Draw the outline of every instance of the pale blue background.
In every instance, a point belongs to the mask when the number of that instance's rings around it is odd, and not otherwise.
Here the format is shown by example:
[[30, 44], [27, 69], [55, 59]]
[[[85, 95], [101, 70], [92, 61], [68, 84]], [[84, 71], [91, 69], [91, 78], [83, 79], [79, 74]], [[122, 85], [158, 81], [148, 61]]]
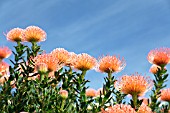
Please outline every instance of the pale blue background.
[[[136, 72], [153, 77], [149, 72], [149, 69], [151, 65], [147, 60], [147, 55], [150, 50], [155, 48], [164, 47], [170, 47], [170, 0], [0, 0], [0, 45], [3, 46], [3, 45], [8, 46], [12, 49], [15, 44], [7, 41], [3, 33], [8, 31], [13, 28], [18, 27], [25, 28], [30, 25], [36, 25], [42, 28], [46, 31], [48, 36], [46, 42], [41, 42], [42, 48], [49, 52], [56, 48], [60, 47], [64, 48], [69, 51], [72, 51], [76, 53], [87, 53], [97, 58], [103, 55], [118, 55], [125, 58], [127, 65], [123, 71], [114, 75], [117, 77], [126, 74], [131, 74]], [[103, 82], [103, 78], [107, 74], [102, 74], [92, 70], [87, 73], [86, 78], [91, 80], [90, 87], [97, 89], [101, 87]], [[169, 64], [166, 68], [169, 69]], [[8, 62], [10, 60], [5, 60]]]

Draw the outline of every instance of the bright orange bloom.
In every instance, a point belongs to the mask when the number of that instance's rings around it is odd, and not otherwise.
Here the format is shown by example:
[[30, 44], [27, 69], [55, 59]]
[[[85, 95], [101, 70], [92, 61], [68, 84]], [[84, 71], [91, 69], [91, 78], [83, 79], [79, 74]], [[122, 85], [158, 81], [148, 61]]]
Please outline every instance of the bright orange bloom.
[[156, 74], [158, 70], [158, 67], [161, 71], [161, 67], [157, 65], [153, 64], [150, 68], [150, 70], [149, 71], [154, 74]]
[[82, 70], [80, 71], [89, 70], [96, 66], [96, 62], [97, 62], [95, 58], [85, 53], [81, 53], [83, 54], [78, 54], [73, 65], [75, 69]]
[[66, 64], [66, 63], [70, 56], [68, 51], [63, 48], [58, 48], [54, 49], [51, 53], [52, 55], [58, 59], [60, 63], [62, 63]]
[[137, 112], [138, 113], [153, 113], [150, 107], [149, 107], [144, 103], [142, 103]]
[[61, 69], [63, 65], [59, 64], [59, 63], [58, 59], [57, 59], [50, 54], [41, 54], [43, 55], [39, 55], [34, 58], [35, 66], [37, 66], [41, 63], [43, 63], [47, 65], [48, 67], [48, 71], [55, 71]]
[[98, 92], [94, 89], [90, 88], [86, 90], [86, 96], [89, 97], [95, 97], [97, 93]]
[[68, 91], [64, 90], [60, 90], [59, 93], [63, 99], [66, 99], [68, 96]]
[[72, 67], [73, 66], [75, 61], [76, 61], [77, 56], [78, 55], [73, 52], [69, 52], [69, 57], [66, 62], [66, 66], [68, 66]]
[[36, 42], [45, 41], [46, 39], [46, 32], [40, 28], [36, 26], [28, 26], [24, 31], [23, 35], [24, 41], [31, 42]]
[[111, 107], [106, 108], [106, 110], [104, 111], [101, 112], [103, 113], [138, 113], [134, 110], [136, 109], [134, 109], [129, 105], [121, 104], [117, 104]]
[[170, 102], [170, 88], [165, 89], [161, 90], [161, 94], [160, 98], [161, 100]]
[[11, 54], [12, 53], [10, 49], [7, 47], [0, 47], [0, 60], [5, 59], [3, 58], [8, 58]]
[[15, 28], [11, 30], [6, 34], [5, 35], [8, 41], [9, 40], [14, 42], [21, 41], [22, 41], [22, 37], [23, 29], [19, 28]]
[[151, 50], [148, 55], [147, 57], [148, 61], [152, 64], [155, 64], [159, 66], [163, 66], [167, 65], [170, 61], [170, 48], [158, 48], [160, 49]]
[[9, 65], [5, 62], [1, 61], [0, 64], [0, 75], [4, 75], [5, 74], [6, 75], [9, 70]]
[[130, 95], [137, 94], [139, 96], [141, 96], [145, 94], [145, 92], [146, 92], [150, 89], [152, 88], [153, 84], [153, 80], [150, 79], [150, 77], [146, 77], [139, 75], [141, 74], [136, 73], [134, 74], [130, 75], [132, 76], [125, 75], [121, 77], [117, 82], [116, 80], [115, 87], [116, 89], [121, 91], [126, 94], [132, 94]]
[[121, 59], [123, 60], [121, 60], [115, 56], [106, 56], [104, 57], [99, 59], [98, 70], [102, 72], [108, 73], [112, 72], [111, 73], [115, 72], [119, 72], [124, 69], [124, 68], [126, 65], [124, 58]]

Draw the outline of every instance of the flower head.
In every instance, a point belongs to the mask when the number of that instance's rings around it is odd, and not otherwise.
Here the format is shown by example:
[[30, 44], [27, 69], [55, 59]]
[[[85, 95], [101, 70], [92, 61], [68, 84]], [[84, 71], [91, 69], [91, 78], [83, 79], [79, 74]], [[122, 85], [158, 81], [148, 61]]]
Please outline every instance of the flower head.
[[104, 111], [101, 112], [103, 113], [138, 113], [134, 110], [136, 109], [134, 109], [129, 105], [121, 104], [117, 104], [111, 107], [106, 108], [106, 110]]
[[137, 112], [138, 113], [153, 113], [150, 107], [149, 107], [144, 103], [142, 103]]
[[[161, 71], [161, 67], [157, 65], [153, 64], [150, 68], [150, 70], [149, 71], [154, 74], [156, 74], [158, 71], [159, 68]], [[166, 69], [165, 66], [164, 68]]]
[[161, 90], [161, 94], [160, 98], [161, 100], [170, 102], [170, 88], [165, 89]]
[[24, 31], [23, 35], [24, 41], [31, 42], [36, 42], [45, 41], [46, 39], [46, 32], [40, 28], [36, 26], [28, 26]]
[[12, 53], [10, 49], [7, 47], [0, 47], [0, 60], [5, 59], [3, 58], [8, 58], [11, 54]]
[[6, 34], [5, 35], [8, 41], [9, 40], [15, 42], [22, 41], [23, 38], [22, 37], [23, 29], [19, 28], [15, 28], [11, 30]]
[[95, 58], [85, 53], [81, 53], [83, 54], [78, 54], [73, 65], [75, 69], [82, 70], [80, 71], [89, 70], [96, 66], [96, 62], [97, 62]]
[[66, 66], [68, 66], [72, 67], [74, 64], [76, 60], [77, 56], [78, 55], [73, 52], [69, 52], [69, 57], [66, 62]]
[[46, 73], [48, 71], [48, 67], [47, 64], [43, 63], [40, 63], [36, 65], [36, 70], [38, 70], [38, 72], [42, 73]]
[[43, 55], [39, 55], [34, 58], [35, 66], [37, 66], [42, 63], [46, 64], [48, 68], [48, 71], [55, 71], [61, 69], [63, 65], [61, 63], [60, 65], [58, 60], [59, 59], [57, 59], [50, 54], [41, 54]]
[[60, 90], [59, 93], [63, 99], [66, 99], [68, 96], [68, 91], [64, 90]]
[[9, 65], [5, 62], [1, 61], [0, 64], [0, 76], [8, 75], [7, 74], [7, 73], [9, 70]]
[[86, 96], [89, 97], [95, 97], [97, 93], [98, 92], [94, 89], [90, 88], [86, 90]]
[[54, 49], [51, 53], [53, 56], [59, 60], [59, 62], [63, 63], [67, 64], [66, 63], [70, 56], [68, 51], [63, 48], [58, 48]]
[[115, 72], [119, 72], [119, 71], [123, 70], [126, 65], [124, 58], [123, 57], [121, 61], [118, 57], [114, 56], [106, 56], [104, 57], [99, 59], [98, 70], [102, 72], [108, 73], [112, 72], [111, 73]]
[[153, 84], [153, 82], [150, 78], [150, 77], [141, 76], [140, 74], [136, 73], [134, 74], [130, 75], [132, 76], [125, 75], [121, 77], [117, 82], [116, 80], [115, 87], [116, 89], [121, 91], [126, 94], [132, 94], [130, 95], [137, 94], [139, 96], [141, 96], [145, 94], [145, 92], [152, 88]]
[[155, 64], [159, 66], [163, 66], [167, 65], [170, 61], [170, 48], [160, 48], [152, 50], [148, 53], [147, 60], [148, 58], [148, 60], [151, 64]]

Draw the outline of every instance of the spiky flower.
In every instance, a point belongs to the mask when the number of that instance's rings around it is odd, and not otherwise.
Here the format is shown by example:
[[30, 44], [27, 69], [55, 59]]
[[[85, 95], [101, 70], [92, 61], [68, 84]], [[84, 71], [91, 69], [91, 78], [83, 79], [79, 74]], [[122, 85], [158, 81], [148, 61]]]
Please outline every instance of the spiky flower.
[[149, 71], [154, 74], [156, 74], [158, 71], [159, 68], [161, 71], [161, 67], [157, 65], [153, 64], [150, 68], [150, 70]]
[[80, 71], [89, 70], [95, 67], [96, 66], [96, 62], [97, 62], [95, 58], [85, 53], [81, 53], [83, 54], [78, 54], [73, 65], [75, 69], [82, 70]]
[[59, 62], [66, 64], [66, 63], [70, 56], [68, 51], [63, 48], [57, 48], [55, 49], [51, 52], [52, 55], [59, 60]]
[[96, 90], [92, 88], [88, 88], [87, 90], [86, 88], [86, 96], [89, 97], [95, 97], [97, 95], [97, 91]]
[[11, 30], [6, 34], [5, 35], [7, 39], [8, 40], [14, 42], [22, 41], [23, 37], [22, 38], [23, 29], [19, 28], [15, 28]]
[[153, 113], [150, 107], [148, 106], [144, 103], [142, 103], [137, 112], [138, 113]]
[[58, 59], [57, 59], [50, 54], [41, 54], [43, 55], [39, 55], [34, 58], [35, 66], [37, 66], [42, 63], [46, 64], [48, 68], [48, 71], [55, 71], [61, 69], [63, 65], [59, 63]]
[[170, 102], [170, 88], [165, 89], [161, 90], [161, 94], [160, 98], [161, 100]]
[[151, 64], [155, 64], [159, 66], [163, 66], [167, 65], [170, 61], [170, 48], [160, 48], [152, 50], [148, 53], [147, 60], [148, 58], [148, 60]]
[[3, 58], [8, 58], [11, 54], [12, 53], [10, 49], [9, 48], [4, 46], [5, 47], [0, 47], [0, 60], [5, 59]]
[[40, 28], [36, 26], [29, 26], [24, 30], [23, 37], [24, 41], [31, 42], [36, 42], [45, 41], [46, 39], [46, 32]]
[[106, 110], [104, 111], [101, 112], [103, 113], [138, 113], [134, 110], [136, 109], [134, 109], [129, 105], [121, 104], [117, 104], [111, 107], [106, 108]]
[[152, 88], [153, 84], [153, 80], [150, 79], [150, 77], [143, 76], [137, 73], [133, 74], [130, 76], [126, 75], [122, 76], [119, 80], [118, 78], [118, 81], [116, 81], [115, 86], [116, 89], [121, 91], [122, 92], [126, 94], [130, 94], [132, 95], [137, 94], [135, 95], [141, 96], [145, 94], [145, 92], [146, 92]]
[[98, 70], [102, 72], [108, 73], [112, 72], [111, 73], [115, 72], [119, 72], [124, 69], [124, 68], [126, 65], [124, 58], [122, 58], [122, 61], [119, 57], [113, 56], [107, 56], [100, 58], [99, 61], [97, 68], [97, 70]]

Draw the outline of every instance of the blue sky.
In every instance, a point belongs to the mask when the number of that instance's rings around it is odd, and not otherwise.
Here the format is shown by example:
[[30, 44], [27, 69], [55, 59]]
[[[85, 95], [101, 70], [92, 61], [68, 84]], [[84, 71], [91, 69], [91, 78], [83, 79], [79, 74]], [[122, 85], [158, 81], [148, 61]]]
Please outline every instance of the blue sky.
[[[30, 25], [35, 25], [40, 27], [47, 32], [47, 39], [45, 42], [41, 42], [42, 48], [49, 52], [56, 48], [60, 47], [64, 48], [69, 51], [72, 51], [76, 53], [87, 53], [97, 58], [103, 55], [118, 55], [125, 58], [127, 65], [123, 71], [114, 75], [117, 77], [126, 74], [131, 74], [137, 72], [153, 77], [148, 71], [151, 65], [147, 60], [147, 55], [150, 50], [155, 48], [164, 47], [170, 47], [170, 0], [47, 0], [23, 0], [19, 2], [19, 0], [0, 0], [0, 45], [3, 46], [3, 45], [8, 46], [12, 49], [15, 44], [7, 41], [3, 33], [13, 28], [18, 27], [25, 28]], [[97, 89], [101, 87], [103, 82], [103, 78], [106, 74], [99, 73], [92, 70], [87, 73], [86, 78], [91, 80], [90, 87]], [[169, 66], [166, 67], [169, 69]]]

